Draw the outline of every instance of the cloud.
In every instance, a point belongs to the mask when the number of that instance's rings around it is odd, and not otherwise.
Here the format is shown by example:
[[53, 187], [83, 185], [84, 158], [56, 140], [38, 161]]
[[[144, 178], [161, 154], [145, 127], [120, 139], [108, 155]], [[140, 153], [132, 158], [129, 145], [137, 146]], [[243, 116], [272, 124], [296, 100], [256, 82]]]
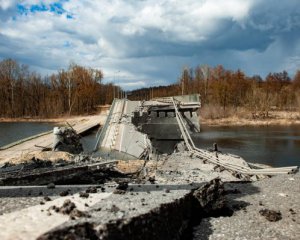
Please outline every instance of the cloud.
[[260, 0], [188, 0], [184, 1], [174, 0], [155, 1], [151, 0], [105, 0], [99, 1], [87, 0], [83, 1], [69, 0], [25, 0], [21, 1], [7, 0], [0, 0], [0, 58], [12, 57], [46, 73], [67, 67], [71, 62], [103, 69], [107, 81], [115, 81], [111, 76], [116, 71], [120, 71], [123, 77], [123, 86], [129, 88], [158, 84], [166, 84], [176, 81], [181, 71], [184, 66], [195, 66], [199, 64], [209, 64], [214, 66], [220, 64], [233, 69], [241, 68], [249, 74], [260, 74], [265, 75], [271, 71], [281, 71], [284, 67], [292, 74], [298, 67], [300, 30], [300, 8], [297, 0], [282, 1]]
[[0, 7], [3, 11], [7, 11], [9, 8], [13, 7], [16, 1], [14, 0], [1, 0], [0, 3]]

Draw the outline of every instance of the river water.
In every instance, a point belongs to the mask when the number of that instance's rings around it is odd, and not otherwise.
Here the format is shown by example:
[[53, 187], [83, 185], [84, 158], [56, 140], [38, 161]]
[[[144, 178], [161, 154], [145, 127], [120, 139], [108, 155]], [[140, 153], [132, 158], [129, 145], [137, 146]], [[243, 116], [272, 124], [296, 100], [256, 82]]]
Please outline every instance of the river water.
[[[239, 126], [235, 127], [215, 127], [201, 126], [201, 132], [192, 136], [196, 145], [201, 148], [212, 148], [213, 143], [217, 143], [220, 151], [239, 155], [249, 162], [267, 164], [275, 167], [295, 165], [300, 166], [300, 126], [249, 126], [243, 127]], [[3, 146], [12, 142], [40, 133], [47, 131], [52, 130], [55, 125], [54, 123], [38, 123], [34, 122], [24, 123], [17, 123], [0, 123], [0, 146]], [[91, 151], [95, 144], [96, 139], [95, 138], [96, 131], [93, 131], [90, 135], [82, 137], [82, 141], [85, 151]]]
[[295, 126], [241, 126], [217, 127], [201, 126], [201, 133], [197, 134], [193, 136], [196, 145], [200, 148], [212, 148], [214, 142], [218, 144], [218, 150], [238, 155], [242, 157], [249, 162], [266, 164], [275, 167], [289, 166], [293, 165], [300, 166], [300, 126], [293, 125]]
[[50, 123], [25, 122], [1, 122], [0, 125], [0, 146], [3, 146], [21, 139], [25, 138], [44, 132], [48, 131], [53, 129], [54, 125]]

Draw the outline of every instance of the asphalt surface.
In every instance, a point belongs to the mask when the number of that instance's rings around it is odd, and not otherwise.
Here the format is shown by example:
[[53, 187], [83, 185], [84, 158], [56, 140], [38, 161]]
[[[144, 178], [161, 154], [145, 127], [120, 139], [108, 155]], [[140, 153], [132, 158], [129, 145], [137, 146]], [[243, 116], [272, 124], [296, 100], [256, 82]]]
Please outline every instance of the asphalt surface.
[[[234, 214], [230, 217], [220, 217], [214, 218], [212, 217], [203, 219], [200, 225], [194, 228], [194, 239], [208, 239], [212, 240], [225, 239], [275, 239], [282, 240], [295, 239], [300, 239], [300, 173], [293, 175], [281, 175], [255, 182], [249, 183], [227, 183], [224, 187], [228, 190], [233, 190], [232, 193], [227, 195], [228, 203], [231, 208], [235, 209]], [[275, 222], [270, 222], [258, 212], [264, 209], [273, 210], [281, 213], [282, 219]]]

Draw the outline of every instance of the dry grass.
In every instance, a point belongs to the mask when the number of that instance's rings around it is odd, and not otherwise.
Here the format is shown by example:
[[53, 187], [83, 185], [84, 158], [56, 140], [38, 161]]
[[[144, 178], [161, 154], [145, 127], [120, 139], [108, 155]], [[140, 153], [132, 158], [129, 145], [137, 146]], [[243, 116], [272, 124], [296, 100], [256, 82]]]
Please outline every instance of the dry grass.
[[201, 124], [212, 125], [285, 125], [300, 124], [300, 111], [269, 111], [268, 114], [265, 112], [252, 112], [244, 108], [240, 108], [236, 109], [232, 108], [226, 108], [225, 110], [219, 106], [204, 106], [200, 112], [200, 118]]

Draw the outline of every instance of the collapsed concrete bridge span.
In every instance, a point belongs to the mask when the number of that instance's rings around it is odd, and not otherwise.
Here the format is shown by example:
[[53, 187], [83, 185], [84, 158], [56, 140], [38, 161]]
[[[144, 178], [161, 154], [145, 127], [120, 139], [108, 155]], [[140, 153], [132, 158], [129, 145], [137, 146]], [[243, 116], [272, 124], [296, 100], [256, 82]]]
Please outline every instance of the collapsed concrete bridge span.
[[[140, 158], [146, 155], [166, 153], [172, 153], [178, 144], [184, 140], [177, 122], [173, 103], [167, 98], [158, 98], [147, 101], [132, 101], [125, 99], [115, 99], [111, 107], [107, 120], [98, 136], [97, 143], [94, 150], [96, 150], [118, 153], [121, 158]], [[200, 107], [200, 102], [199, 95], [193, 95], [177, 96], [173, 98], [179, 103], [178, 108], [182, 115], [185, 123], [190, 132], [199, 132], [199, 120], [197, 112]]]

